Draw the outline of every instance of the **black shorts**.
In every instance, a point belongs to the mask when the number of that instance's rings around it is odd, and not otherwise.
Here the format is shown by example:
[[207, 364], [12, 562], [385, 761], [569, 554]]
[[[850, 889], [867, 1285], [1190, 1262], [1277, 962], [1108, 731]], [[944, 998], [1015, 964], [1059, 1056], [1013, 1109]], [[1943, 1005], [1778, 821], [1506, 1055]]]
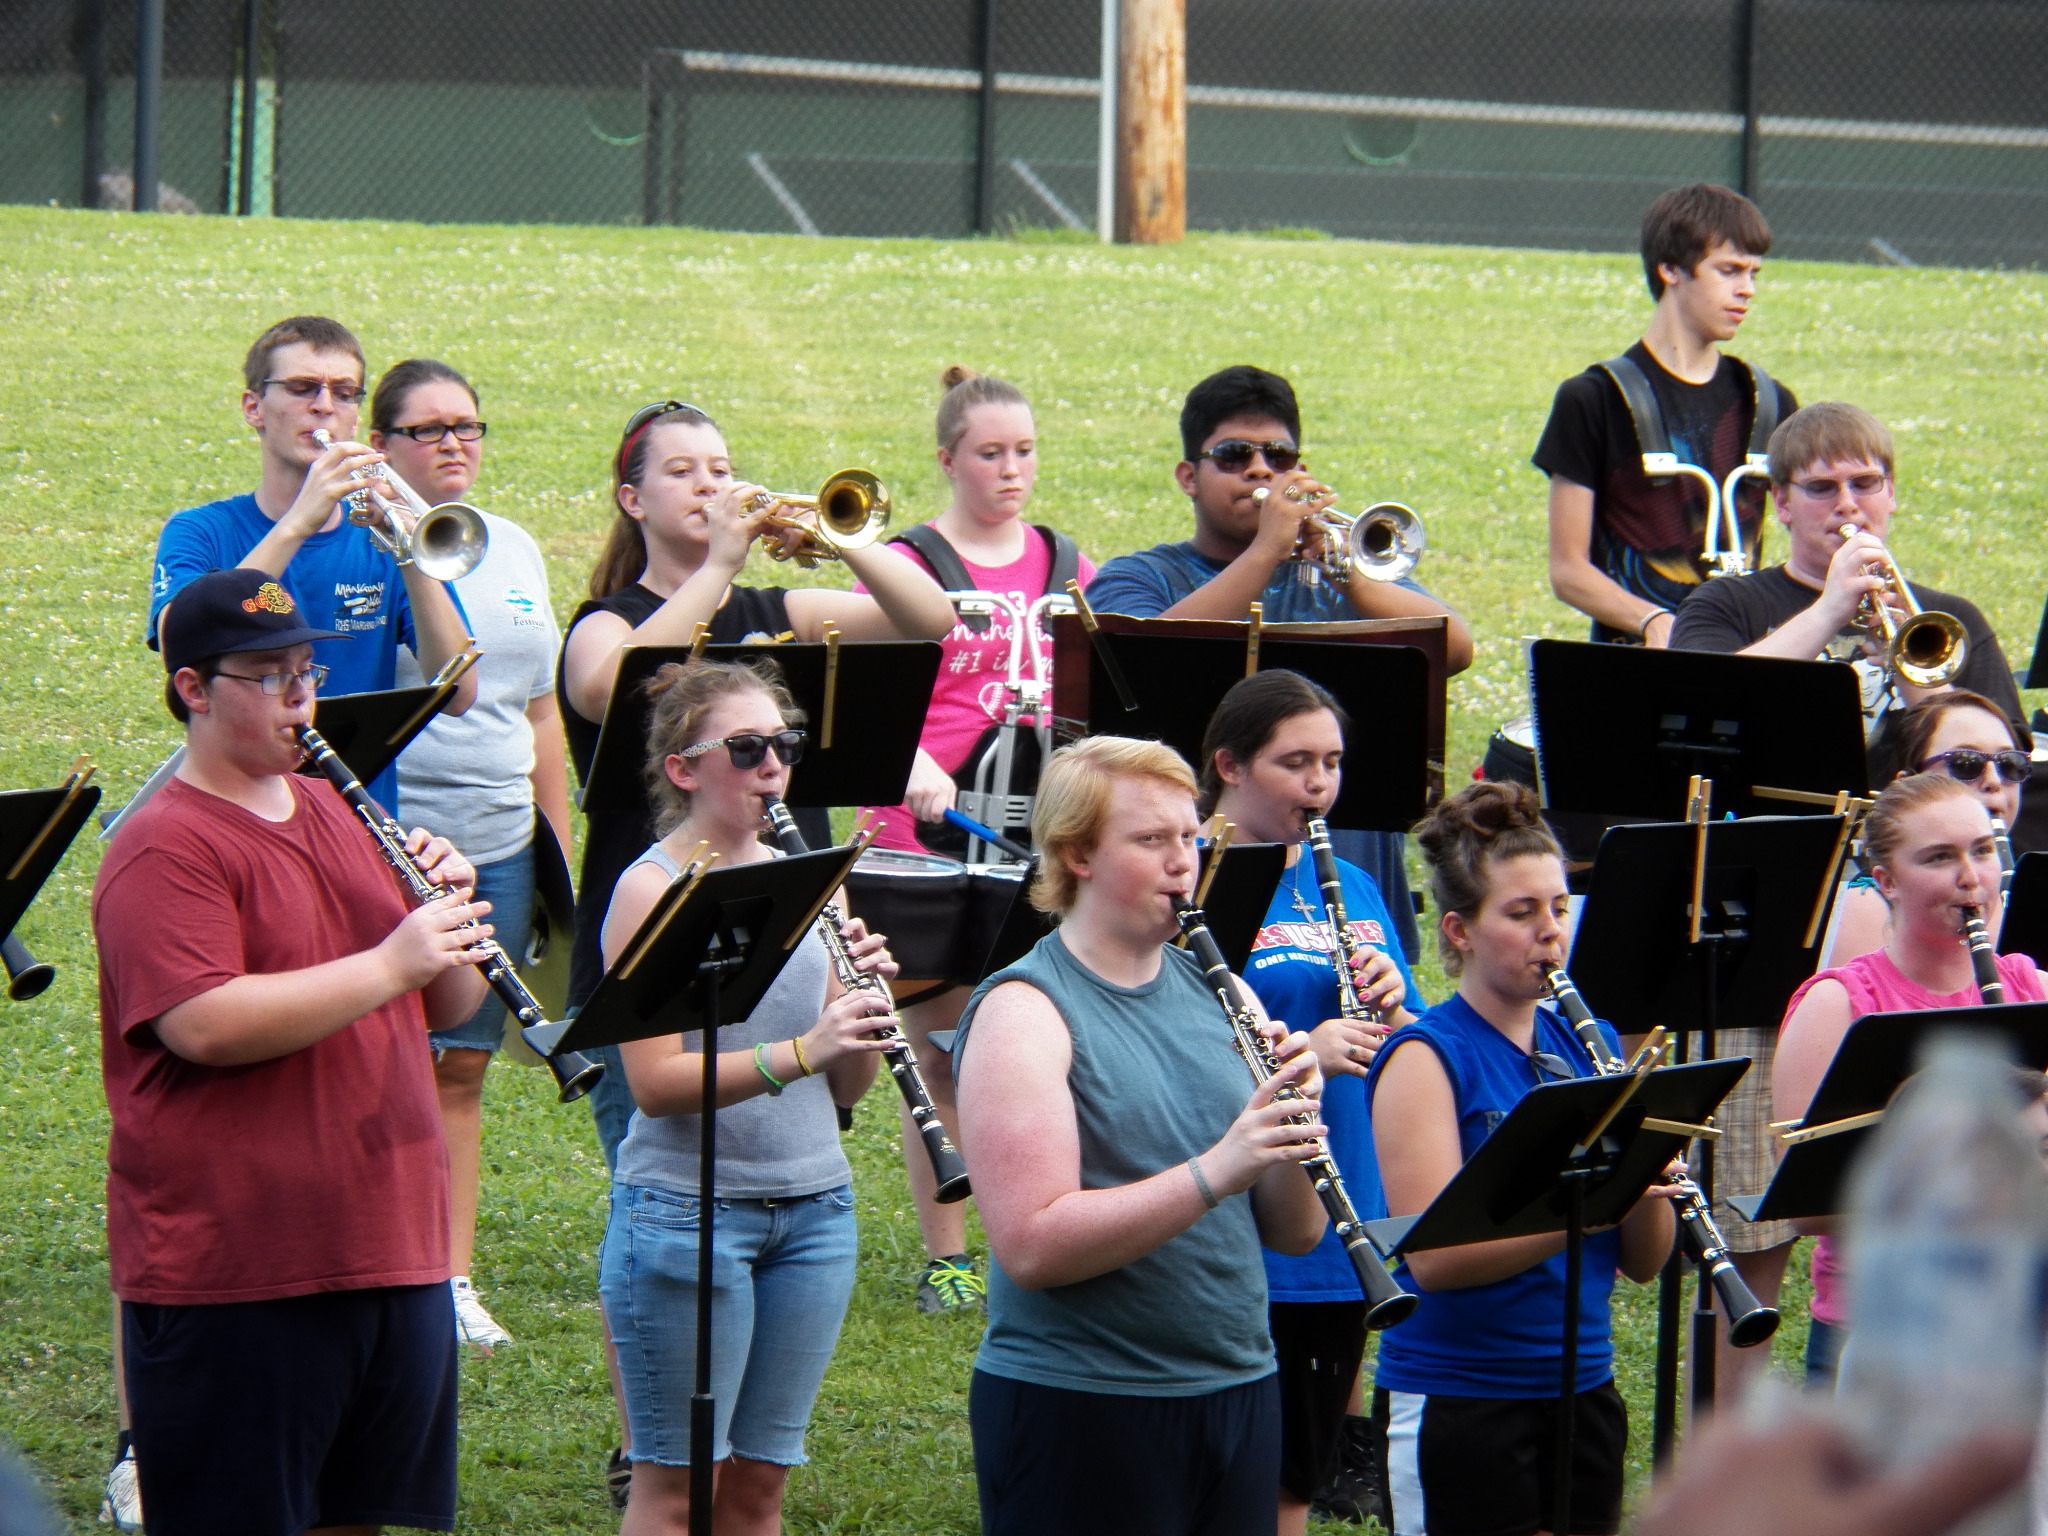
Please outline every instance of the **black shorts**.
[[1020, 1382], [976, 1370], [972, 1376], [969, 1405], [983, 1536], [1236, 1536], [1273, 1530], [1278, 1514], [1279, 1416], [1275, 1377], [1199, 1396], [1167, 1398], [1087, 1393]]
[[1300, 1501], [1310, 1501], [1334, 1470], [1346, 1410], [1363, 1355], [1365, 1340], [1365, 1303], [1361, 1300], [1314, 1303], [1275, 1302], [1269, 1305], [1269, 1327], [1277, 1354], [1282, 1436], [1280, 1486]]
[[[1557, 1398], [1503, 1399], [1393, 1393], [1375, 1392], [1375, 1413], [1388, 1420], [1388, 1487], [1395, 1536], [1528, 1536], [1548, 1528], [1556, 1462]], [[1578, 1395], [1570, 1529], [1574, 1536], [1613, 1536], [1620, 1528], [1627, 1433], [1626, 1408], [1612, 1380]]]
[[126, 1376], [140, 1489], [151, 1536], [295, 1536], [311, 1527], [373, 1525], [452, 1531], [456, 1505], [457, 1363], [451, 1290], [445, 1284], [343, 1291], [271, 1301], [182, 1306], [124, 1303], [121, 1309]]

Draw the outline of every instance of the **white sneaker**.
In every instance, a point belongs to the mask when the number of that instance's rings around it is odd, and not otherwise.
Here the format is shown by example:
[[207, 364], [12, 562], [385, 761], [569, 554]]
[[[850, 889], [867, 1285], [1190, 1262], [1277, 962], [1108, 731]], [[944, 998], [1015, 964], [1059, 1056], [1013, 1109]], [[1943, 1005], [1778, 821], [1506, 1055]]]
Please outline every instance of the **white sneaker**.
[[511, 1337], [491, 1316], [481, 1302], [467, 1276], [457, 1276], [451, 1279], [457, 1343], [476, 1345], [486, 1354], [495, 1346], [512, 1342]]
[[132, 1449], [111, 1467], [105, 1478], [103, 1499], [98, 1518], [101, 1524], [111, 1524], [119, 1532], [140, 1532], [144, 1530], [142, 1507], [136, 1465]]

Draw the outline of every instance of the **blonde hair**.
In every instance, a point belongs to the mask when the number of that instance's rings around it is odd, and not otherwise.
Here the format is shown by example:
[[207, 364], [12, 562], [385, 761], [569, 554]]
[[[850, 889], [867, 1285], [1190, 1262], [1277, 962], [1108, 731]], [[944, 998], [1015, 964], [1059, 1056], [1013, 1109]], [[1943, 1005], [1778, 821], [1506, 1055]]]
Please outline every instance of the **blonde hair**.
[[965, 431], [967, 414], [974, 406], [982, 404], [1017, 404], [1029, 409], [1029, 401], [1018, 387], [1003, 380], [983, 375], [960, 365], [952, 365], [943, 372], [941, 379], [943, 393], [936, 420], [937, 445], [942, 449], [951, 451]]
[[[1542, 817], [1540, 800], [1534, 790], [1516, 781], [1488, 781], [1473, 784], [1440, 803], [1412, 830], [1430, 870], [1430, 891], [1439, 913], [1455, 912], [1470, 922], [1492, 889], [1491, 864], [1526, 855], [1547, 855], [1562, 860], [1561, 848]], [[1455, 980], [1461, 973], [1464, 957], [1438, 928], [1439, 955], [1446, 974]]]
[[1069, 854], [1086, 854], [1097, 846], [1107, 819], [1114, 784], [1120, 780], [1152, 778], [1184, 792], [1192, 803], [1198, 791], [1193, 771], [1177, 753], [1160, 742], [1111, 736], [1094, 736], [1055, 750], [1040, 776], [1032, 819], [1032, 836], [1040, 857], [1028, 897], [1033, 907], [1044, 914], [1065, 914], [1076, 901], [1078, 881], [1066, 862]]
[[788, 727], [802, 724], [805, 716], [786, 686], [781, 669], [765, 656], [745, 663], [700, 661], [664, 665], [644, 684], [643, 693], [652, 701], [643, 774], [650, 802], [655, 811], [656, 837], [664, 837], [688, 817], [692, 796], [668, 778], [666, 759], [695, 744], [707, 713], [722, 699], [750, 691], [761, 694], [778, 709]]
[[1978, 801], [1974, 788], [1946, 773], [1920, 773], [1896, 779], [1878, 794], [1864, 822], [1862, 836], [1864, 860], [1868, 868], [1889, 868], [1905, 838], [1904, 817], [1913, 812], [1951, 798]]
[[1859, 461], [1877, 464], [1890, 476], [1894, 468], [1894, 445], [1890, 432], [1871, 413], [1851, 404], [1824, 401], [1804, 406], [1780, 423], [1769, 439], [1769, 476], [1782, 492], [1796, 472], [1816, 464]]

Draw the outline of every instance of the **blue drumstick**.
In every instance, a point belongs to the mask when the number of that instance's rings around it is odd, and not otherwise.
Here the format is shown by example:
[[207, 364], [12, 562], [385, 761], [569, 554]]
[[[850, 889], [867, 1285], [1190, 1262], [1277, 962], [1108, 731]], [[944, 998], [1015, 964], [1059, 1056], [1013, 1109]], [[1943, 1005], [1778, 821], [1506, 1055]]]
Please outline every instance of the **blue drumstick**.
[[1034, 858], [1032, 851], [979, 822], [949, 807], [943, 814], [946, 821], [994, 847], [1011, 859], [1028, 862]]

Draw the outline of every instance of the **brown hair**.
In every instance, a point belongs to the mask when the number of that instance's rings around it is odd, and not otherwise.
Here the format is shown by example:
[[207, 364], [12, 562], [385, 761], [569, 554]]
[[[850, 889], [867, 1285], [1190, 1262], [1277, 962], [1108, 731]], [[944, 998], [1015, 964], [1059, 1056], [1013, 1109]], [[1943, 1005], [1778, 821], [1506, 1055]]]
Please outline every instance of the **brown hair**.
[[1772, 483], [1782, 492], [1795, 472], [1818, 463], [1865, 461], [1880, 465], [1888, 476], [1894, 469], [1894, 445], [1890, 432], [1873, 415], [1859, 407], [1841, 402], [1815, 402], [1796, 411], [1774, 430], [1769, 441], [1769, 472]]
[[287, 345], [306, 344], [320, 352], [343, 352], [355, 357], [360, 371], [366, 375], [367, 367], [363, 350], [354, 335], [338, 322], [320, 316], [297, 316], [274, 323], [253, 343], [245, 357], [244, 371], [246, 388], [253, 393], [262, 394], [274, 351]]
[[612, 459], [615, 516], [589, 582], [589, 597], [600, 601], [635, 583], [647, 565], [645, 534], [641, 522], [627, 514], [619, 504], [617, 492], [628, 484], [639, 487], [646, 471], [649, 438], [656, 427], [672, 423], [709, 426], [718, 431], [717, 423], [698, 407], [669, 401], [666, 409], [650, 415], [639, 411], [631, 418]]
[[1198, 809], [1205, 816], [1213, 812], [1225, 786], [1215, 763], [1219, 752], [1227, 753], [1237, 765], [1247, 765], [1269, 744], [1283, 723], [1299, 715], [1326, 710], [1335, 717], [1340, 733], [1348, 732], [1350, 718], [1334, 696], [1313, 681], [1286, 669], [1269, 669], [1240, 680], [1228, 690], [1210, 718], [1202, 741]]
[[[1562, 860], [1562, 850], [1542, 818], [1540, 799], [1531, 787], [1517, 782], [1488, 780], [1473, 784], [1441, 802], [1412, 831], [1430, 868], [1430, 892], [1439, 913], [1455, 912], [1469, 920], [1483, 904], [1492, 886], [1490, 866], [1496, 862], [1528, 855], [1547, 855]], [[1438, 929], [1439, 955], [1447, 975], [1455, 978], [1462, 972], [1463, 956]]]
[[1763, 215], [1749, 199], [1724, 186], [1700, 183], [1674, 189], [1660, 196], [1645, 213], [1640, 232], [1640, 252], [1651, 297], [1661, 299], [1666, 285], [1657, 268], [1665, 264], [1692, 273], [1714, 245], [1725, 242], [1747, 255], [1761, 257], [1769, 252], [1773, 238]]
[[667, 777], [666, 759], [695, 743], [707, 712], [722, 699], [749, 691], [762, 694], [775, 706], [788, 726], [800, 725], [806, 716], [788, 690], [781, 670], [771, 658], [758, 657], [746, 663], [701, 661], [664, 664], [642, 687], [651, 704], [643, 778], [656, 813], [656, 835], [663, 838], [687, 817], [692, 796]]
[[983, 375], [960, 365], [952, 365], [940, 376], [943, 392], [936, 419], [937, 446], [950, 452], [965, 431], [967, 414], [974, 406], [982, 404], [1017, 404], [1029, 409], [1028, 399], [1018, 387], [1003, 380]]
[[1942, 721], [1948, 713], [1960, 709], [1975, 709], [1997, 720], [2017, 747], [2032, 752], [2032, 732], [2015, 726], [2000, 707], [1984, 696], [1966, 689], [1953, 688], [1942, 691], [1899, 713], [1891, 735], [1896, 758], [1904, 774], [1916, 773]]
[[413, 358], [392, 365], [380, 378], [371, 400], [371, 425], [373, 430], [387, 434], [392, 432], [405, 406], [406, 398], [415, 387], [431, 382], [451, 382], [461, 387], [470, 397], [473, 404], [479, 403], [476, 391], [466, 378], [451, 366], [437, 360]]
[[1888, 868], [1905, 837], [1903, 818], [1912, 812], [1949, 799], [1962, 799], [1979, 804], [1973, 788], [1947, 774], [1915, 774], [1893, 781], [1879, 793], [1864, 822], [1862, 832], [1863, 859], [1867, 869]]
[[1042, 913], [1063, 914], [1075, 903], [1078, 881], [1066, 862], [1066, 855], [1087, 853], [1098, 844], [1107, 818], [1113, 784], [1120, 779], [1151, 778], [1185, 791], [1192, 802], [1197, 791], [1194, 773], [1176, 752], [1159, 742], [1112, 736], [1093, 736], [1054, 751], [1040, 777], [1033, 810], [1032, 835], [1039, 857], [1029, 896], [1032, 906]]

